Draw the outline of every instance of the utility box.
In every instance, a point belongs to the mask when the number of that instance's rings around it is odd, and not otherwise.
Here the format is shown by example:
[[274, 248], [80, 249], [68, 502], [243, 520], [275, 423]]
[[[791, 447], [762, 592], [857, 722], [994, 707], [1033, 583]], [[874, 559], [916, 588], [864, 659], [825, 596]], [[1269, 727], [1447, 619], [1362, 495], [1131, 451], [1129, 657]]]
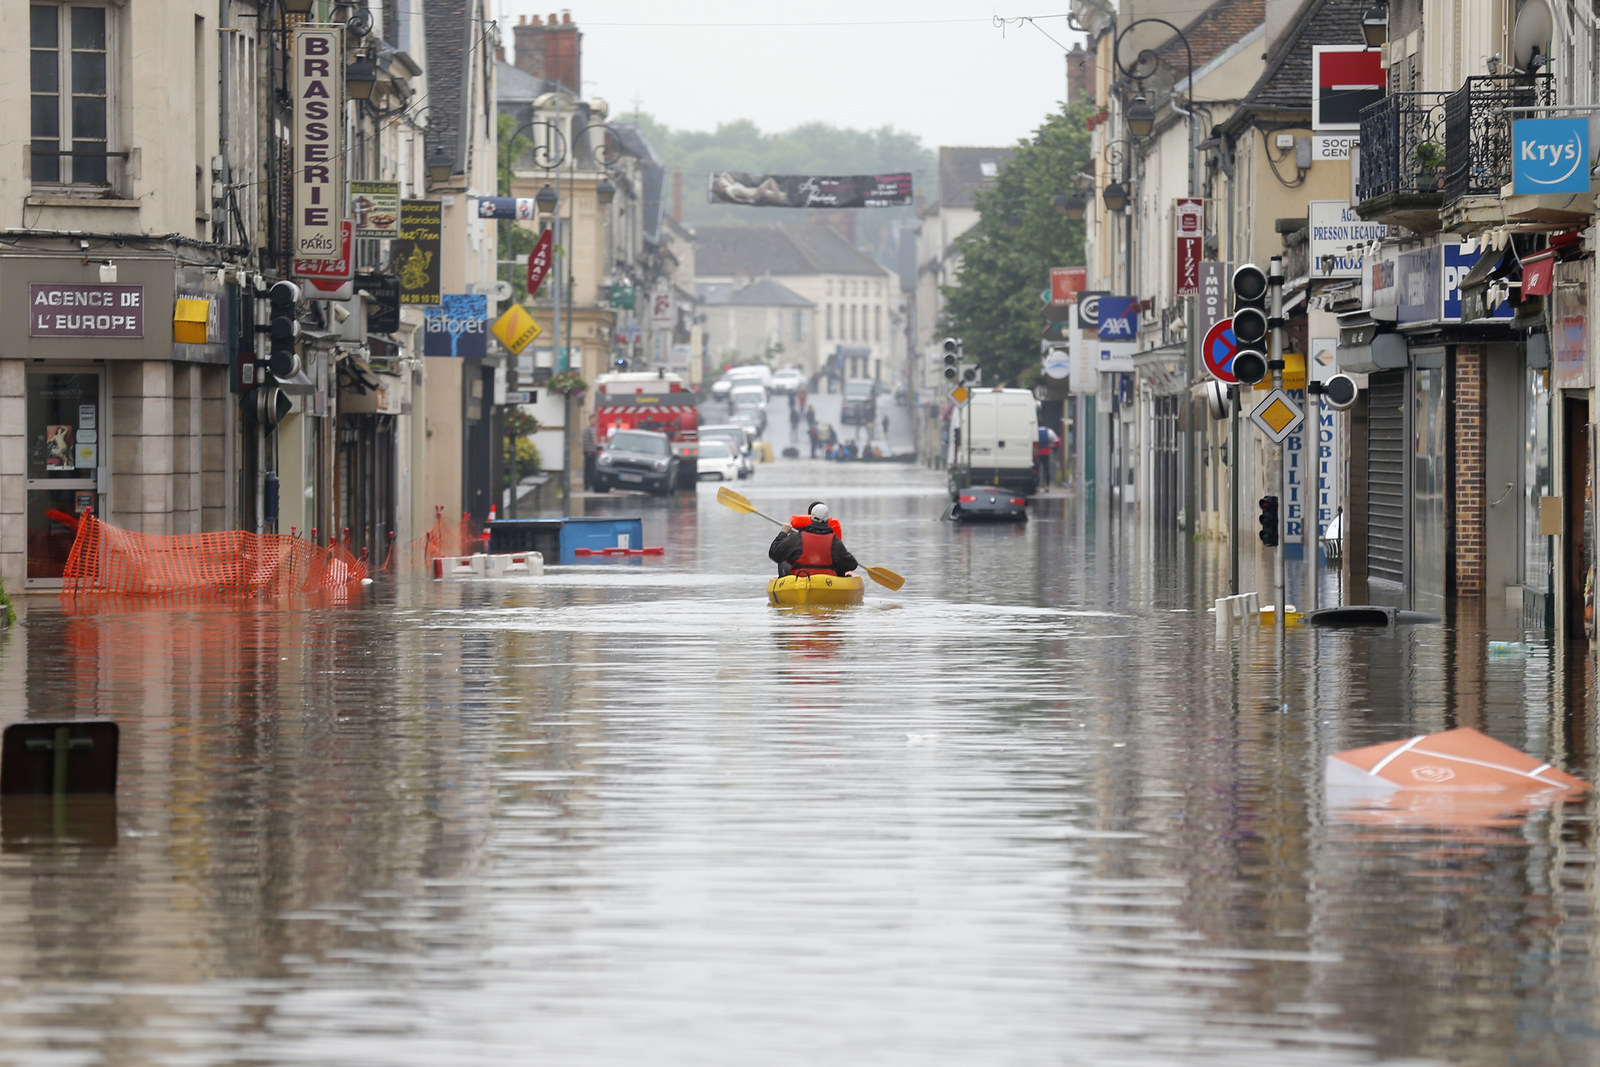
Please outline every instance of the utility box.
[[627, 549], [636, 551], [643, 548], [642, 520], [638, 518], [588, 517], [495, 520], [489, 524], [489, 542], [487, 551], [491, 554], [537, 552], [547, 561], [557, 561], [561, 564], [574, 564], [577, 560], [576, 549], [586, 549], [597, 555], [607, 549]]

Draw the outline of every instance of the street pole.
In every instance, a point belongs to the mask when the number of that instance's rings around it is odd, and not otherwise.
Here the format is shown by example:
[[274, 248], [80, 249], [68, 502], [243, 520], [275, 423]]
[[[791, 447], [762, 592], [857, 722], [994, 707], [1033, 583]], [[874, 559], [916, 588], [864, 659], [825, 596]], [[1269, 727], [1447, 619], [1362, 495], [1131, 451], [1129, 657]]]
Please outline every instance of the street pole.
[[1240, 514], [1240, 476], [1239, 443], [1240, 427], [1240, 408], [1242, 401], [1242, 385], [1235, 383], [1229, 387], [1230, 406], [1229, 487], [1230, 513], [1229, 536], [1229, 555], [1230, 559], [1229, 582], [1230, 595], [1238, 595], [1240, 591], [1240, 550], [1239, 546]]
[[[1284, 371], [1283, 289], [1284, 279], [1282, 257], [1272, 256], [1268, 273], [1269, 311], [1269, 366], [1274, 390], [1283, 389]], [[1275, 593], [1274, 627], [1276, 636], [1281, 640], [1285, 636], [1287, 607], [1286, 600], [1286, 523], [1280, 518], [1274, 553]], [[1289, 503], [1288, 465], [1285, 461], [1285, 444], [1280, 441], [1276, 448], [1279, 471], [1280, 515], [1286, 515]]]

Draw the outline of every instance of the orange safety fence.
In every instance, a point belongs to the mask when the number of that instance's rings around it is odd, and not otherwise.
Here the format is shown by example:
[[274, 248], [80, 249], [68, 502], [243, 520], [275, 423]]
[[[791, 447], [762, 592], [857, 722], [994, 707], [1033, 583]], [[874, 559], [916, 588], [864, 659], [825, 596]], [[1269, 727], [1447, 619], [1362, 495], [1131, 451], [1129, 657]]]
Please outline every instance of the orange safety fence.
[[450, 557], [470, 555], [481, 549], [483, 528], [467, 513], [463, 513], [458, 521], [447, 521], [440, 507], [436, 512], [436, 520], [431, 530], [398, 549], [392, 540], [382, 570], [387, 573], [407, 571], [431, 572], [433, 558]]
[[81, 521], [63, 573], [63, 594], [114, 594], [124, 596], [287, 595], [308, 592], [344, 590], [368, 577], [366, 565], [341, 544], [322, 545], [294, 536], [233, 531], [177, 535], [150, 535], [119, 529], [86, 514]]

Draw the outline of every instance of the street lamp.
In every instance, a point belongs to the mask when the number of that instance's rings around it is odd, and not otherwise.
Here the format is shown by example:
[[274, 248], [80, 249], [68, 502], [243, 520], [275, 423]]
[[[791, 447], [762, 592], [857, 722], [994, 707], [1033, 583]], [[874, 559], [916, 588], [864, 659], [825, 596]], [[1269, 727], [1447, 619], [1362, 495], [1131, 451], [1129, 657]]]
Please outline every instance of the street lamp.
[[534, 199], [539, 211], [543, 215], [554, 215], [558, 202], [558, 195], [552, 186], [547, 181], [536, 195]]
[[347, 66], [345, 78], [348, 97], [352, 99], [365, 101], [371, 98], [378, 79], [378, 70], [364, 55], [358, 54], [353, 62]]
[[1141, 138], [1149, 136], [1153, 129], [1156, 117], [1153, 108], [1149, 105], [1145, 96], [1140, 92], [1128, 108], [1125, 115], [1128, 129], [1133, 136]]
[[1361, 27], [1366, 45], [1370, 48], [1380, 47], [1388, 41], [1388, 4], [1383, 0], [1379, 0], [1366, 9], [1362, 16]]
[[1128, 198], [1128, 190], [1119, 180], [1113, 180], [1103, 191], [1102, 198], [1109, 211], [1121, 211], [1127, 206]]
[[454, 158], [441, 146], [428, 154], [426, 164], [428, 172], [428, 179], [431, 184], [441, 184], [447, 182], [450, 178], [454, 168]]
[[609, 206], [613, 201], [616, 191], [616, 187], [607, 177], [603, 177], [595, 190], [598, 203], [602, 207]]

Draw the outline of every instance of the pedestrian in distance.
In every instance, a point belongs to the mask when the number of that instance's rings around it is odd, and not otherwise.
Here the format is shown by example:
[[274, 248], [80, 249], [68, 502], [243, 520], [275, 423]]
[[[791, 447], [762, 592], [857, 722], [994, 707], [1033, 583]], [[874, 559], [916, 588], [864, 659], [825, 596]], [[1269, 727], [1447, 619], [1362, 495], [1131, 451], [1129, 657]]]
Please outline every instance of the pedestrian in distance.
[[888, 414], [883, 414], [881, 421], [883, 434], [886, 439], [889, 431], [890, 418]]
[[813, 417], [808, 428], [808, 433], [810, 449], [810, 458], [814, 459], [817, 458], [821, 440]]
[[788, 527], [777, 535], [769, 548], [769, 557], [778, 564], [780, 576], [845, 575], [858, 566], [858, 562], [845, 546], [834, 525], [830, 523], [830, 511], [825, 503], [817, 502], [809, 510], [809, 522], [802, 528]]
[[599, 447], [596, 415], [591, 413], [581, 433], [581, 446], [583, 461], [583, 487], [585, 492], [592, 491], [595, 482], [596, 466]]
[[1054, 452], [1059, 443], [1059, 436], [1047, 426], [1039, 426], [1038, 439], [1035, 447], [1036, 473], [1040, 485], [1048, 486], [1051, 482], [1051, 468]]
[[791, 430], [791, 440], [798, 440], [798, 430], [801, 420], [801, 416], [799, 412], [791, 403], [789, 418]]
[[799, 408], [805, 410], [807, 406], [807, 390], [802, 386], [797, 393], [797, 403]]

